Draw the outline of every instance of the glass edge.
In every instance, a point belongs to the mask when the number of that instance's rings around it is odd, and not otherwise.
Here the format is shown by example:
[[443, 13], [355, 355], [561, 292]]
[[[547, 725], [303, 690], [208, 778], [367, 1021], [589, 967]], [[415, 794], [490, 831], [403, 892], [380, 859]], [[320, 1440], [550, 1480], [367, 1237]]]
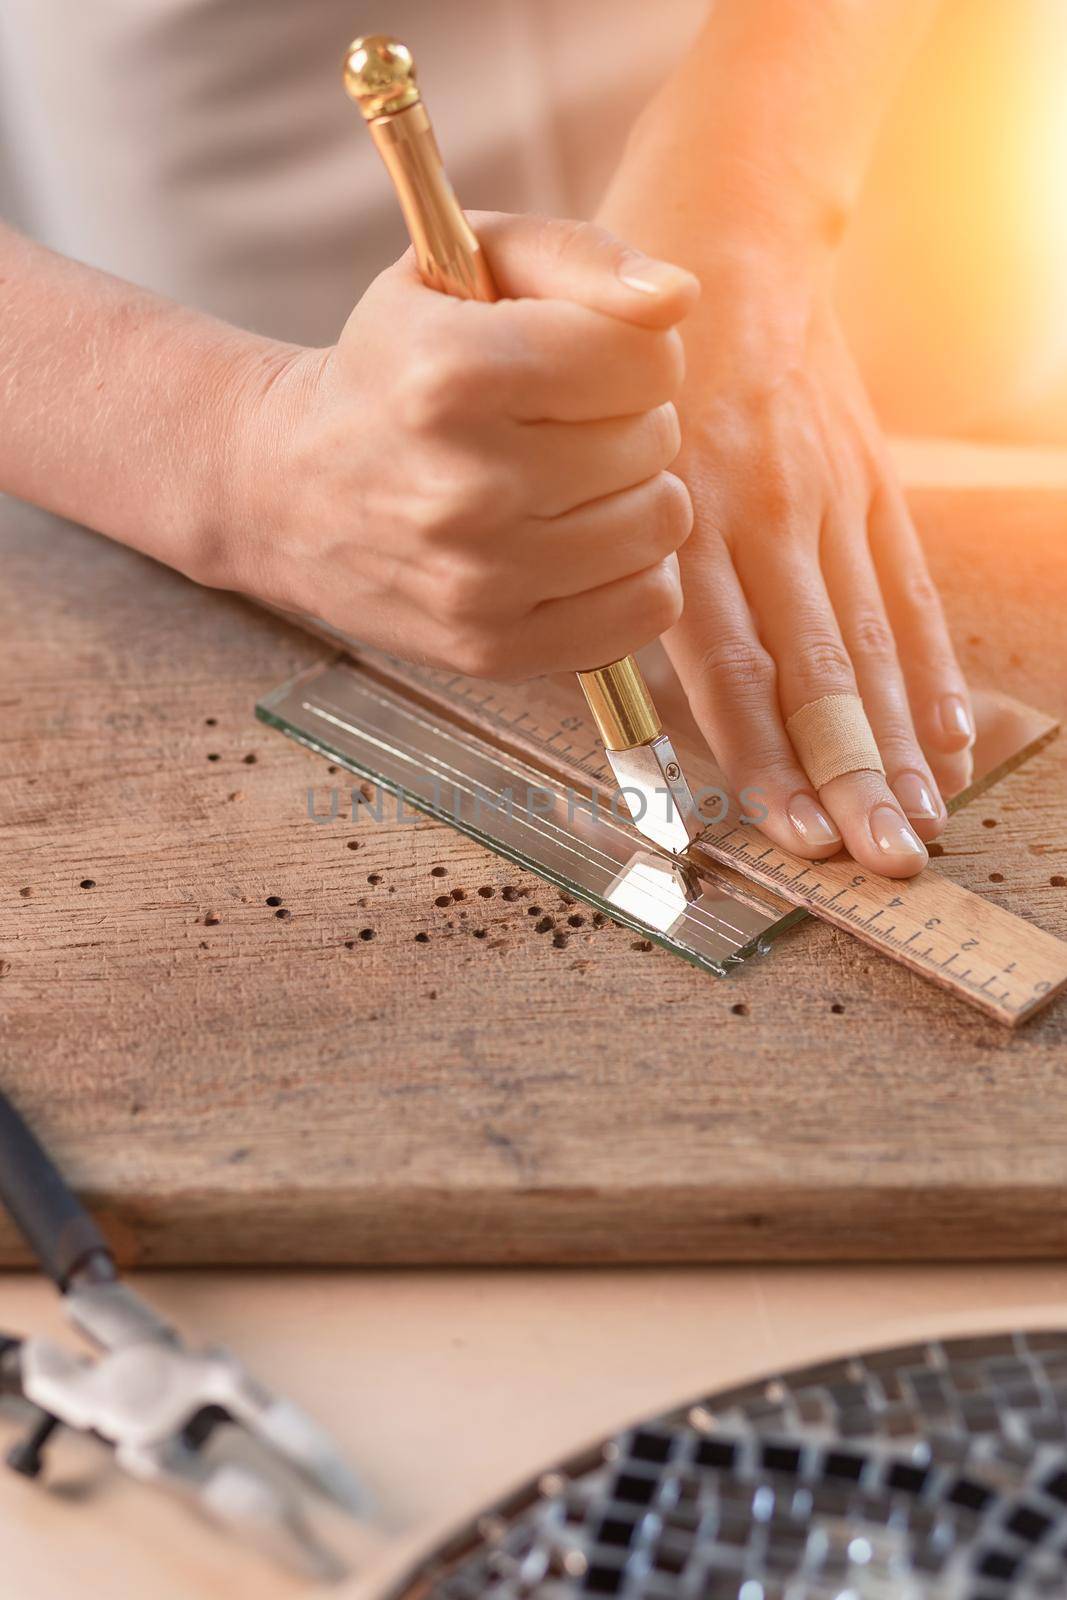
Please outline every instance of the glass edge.
[[811, 915], [803, 906], [792, 907], [769, 926], [718, 963], [621, 911], [617, 906], [517, 850], [513, 850], [409, 790], [382, 775], [326, 741], [307, 734], [274, 711], [270, 703], [288, 691], [288, 683], [255, 705], [256, 718], [308, 749], [405, 801], [412, 809], [447, 824], [501, 857], [547, 881], [697, 968], [721, 978], [729, 977], [733, 970], [761, 954], [778, 937]]

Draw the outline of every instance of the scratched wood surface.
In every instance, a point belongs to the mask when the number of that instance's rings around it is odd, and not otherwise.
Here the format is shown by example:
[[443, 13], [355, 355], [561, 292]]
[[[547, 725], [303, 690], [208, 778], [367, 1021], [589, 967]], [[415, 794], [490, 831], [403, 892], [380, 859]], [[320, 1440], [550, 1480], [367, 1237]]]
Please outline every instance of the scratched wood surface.
[[[713, 1260], [1062, 1254], [1067, 1231], [1067, 1004], [1055, 1004], [1013, 1035], [828, 926], [807, 925], [723, 983], [560, 901], [558, 893], [434, 822], [309, 821], [307, 786], [324, 812], [333, 778], [323, 762], [253, 722], [255, 697], [324, 652], [316, 641], [97, 538], [23, 507], [0, 501], [0, 1055], [4, 1083], [102, 1214], [126, 1259], [147, 1262]], [[969, 673], [1054, 714], [1067, 712], [1067, 489], [1006, 483], [993, 455], [975, 457], [959, 486], [922, 488], [913, 498]], [[951, 822], [939, 864], [948, 876], [1052, 932], [1067, 938], [1067, 748], [1060, 740]], [[4, 1227], [0, 1261], [22, 1259]]]

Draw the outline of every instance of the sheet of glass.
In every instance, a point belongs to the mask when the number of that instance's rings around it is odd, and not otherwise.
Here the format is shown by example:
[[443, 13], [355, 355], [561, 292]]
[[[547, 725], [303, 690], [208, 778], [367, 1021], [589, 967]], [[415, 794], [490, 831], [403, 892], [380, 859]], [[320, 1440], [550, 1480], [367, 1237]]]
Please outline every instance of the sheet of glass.
[[807, 915], [752, 887], [738, 892], [711, 865], [696, 872], [638, 847], [632, 827], [565, 782], [488, 743], [351, 662], [335, 662], [316, 667], [265, 697], [256, 707], [258, 717], [350, 771], [383, 787], [407, 806], [439, 818], [704, 969], [721, 976], [740, 961], [767, 949], [772, 938]]
[[[573, 681], [546, 679], [520, 689], [409, 666], [316, 625], [354, 652], [352, 658], [323, 663], [265, 697], [256, 708], [259, 718], [391, 793], [412, 808], [438, 817], [706, 970], [722, 975], [808, 914], [736, 872], [710, 862], [685, 867], [649, 849], [598, 787], [611, 777]], [[950, 807], [964, 805], [1039, 749], [1058, 731], [1056, 721], [995, 691], [974, 693], [978, 730], [973, 783]], [[685, 734], [686, 713], [665, 679], [654, 690], [670, 726]], [[684, 758], [690, 778], [700, 783], [720, 776], [707, 759], [692, 755], [696, 736]]]

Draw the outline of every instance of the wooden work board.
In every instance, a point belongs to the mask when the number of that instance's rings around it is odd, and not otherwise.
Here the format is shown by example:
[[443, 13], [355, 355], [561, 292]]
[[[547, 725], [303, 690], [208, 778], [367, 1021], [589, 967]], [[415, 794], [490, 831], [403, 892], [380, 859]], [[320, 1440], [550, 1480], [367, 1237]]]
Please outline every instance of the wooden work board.
[[[828, 926], [806, 923], [727, 981], [713, 980], [578, 906], [437, 822], [310, 822], [305, 799], [347, 776], [253, 721], [256, 697], [325, 652], [316, 641], [228, 596], [205, 591], [107, 541], [10, 502], [0, 502], [0, 1057], [3, 1083], [110, 1228], [124, 1259], [145, 1262], [496, 1262], [1060, 1255], [1067, 1235], [1067, 1005], [1058, 1002], [1013, 1034]], [[929, 483], [911, 496], [969, 675], [1056, 715], [1067, 712], [1067, 472], [1062, 458], [929, 450], [910, 457]], [[1067, 744], [1058, 740], [951, 821], [938, 865], [947, 877], [1067, 938]], [[0, 1261], [24, 1260], [6, 1223], [0, 1230]]]

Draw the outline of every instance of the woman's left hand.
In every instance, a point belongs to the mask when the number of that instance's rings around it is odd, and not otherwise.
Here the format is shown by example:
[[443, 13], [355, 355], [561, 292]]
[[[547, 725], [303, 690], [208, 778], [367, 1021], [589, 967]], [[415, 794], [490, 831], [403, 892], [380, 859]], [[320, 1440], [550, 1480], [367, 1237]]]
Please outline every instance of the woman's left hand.
[[[947, 817], [943, 800], [970, 782], [973, 721], [969, 695], [904, 497], [825, 289], [771, 252], [723, 249], [704, 270], [701, 302], [682, 329], [688, 369], [679, 407], [684, 445], [675, 467], [691, 490], [695, 529], [680, 553], [684, 614], [664, 640], [698, 722], [734, 794], [755, 789], [768, 812], [761, 828], [776, 844], [812, 859], [845, 845], [859, 863], [883, 874], [909, 877], [920, 870]], [[802, 769], [785, 726], [795, 711], [825, 695], [859, 694], [886, 770], [843, 774], [815, 790]], [[645, 211], [641, 241], [656, 240]], [[632, 220], [624, 215], [606, 219], [624, 230]]]

